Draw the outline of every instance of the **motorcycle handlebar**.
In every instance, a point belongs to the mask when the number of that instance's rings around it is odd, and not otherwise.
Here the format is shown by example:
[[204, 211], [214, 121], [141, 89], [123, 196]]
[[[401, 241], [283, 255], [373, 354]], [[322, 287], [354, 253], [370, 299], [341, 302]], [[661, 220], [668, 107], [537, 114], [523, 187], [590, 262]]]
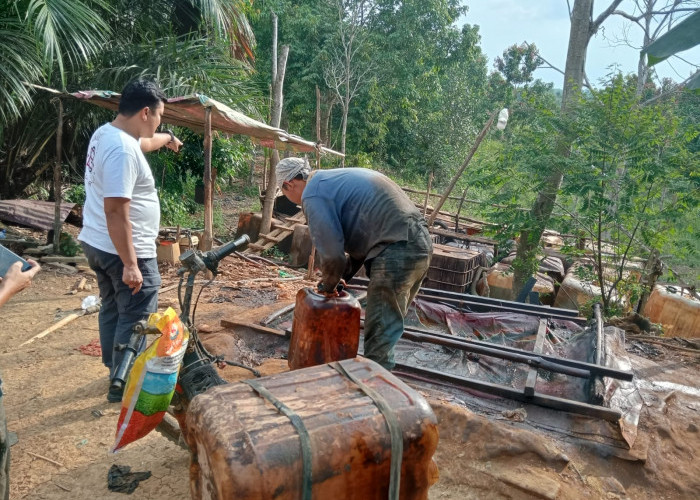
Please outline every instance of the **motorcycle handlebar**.
[[221, 246], [211, 250], [205, 254], [205, 260], [216, 263], [232, 253], [245, 247], [250, 242], [250, 238], [246, 233], [240, 237]]

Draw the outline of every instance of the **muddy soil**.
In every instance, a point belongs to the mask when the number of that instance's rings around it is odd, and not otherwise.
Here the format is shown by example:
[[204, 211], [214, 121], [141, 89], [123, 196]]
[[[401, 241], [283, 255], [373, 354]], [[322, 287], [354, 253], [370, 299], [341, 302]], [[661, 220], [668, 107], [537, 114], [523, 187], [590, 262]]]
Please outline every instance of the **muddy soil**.
[[[7, 394], [5, 400], [9, 429], [17, 434], [19, 440], [11, 449], [11, 499], [86, 499], [121, 498], [123, 494], [107, 491], [107, 472], [112, 464], [127, 465], [134, 471], [151, 471], [151, 478], [140, 482], [131, 499], [189, 499], [189, 453], [156, 431], [115, 455], [107, 453], [115, 435], [119, 405], [106, 402], [107, 370], [88, 346], [98, 339], [97, 314], [85, 315], [44, 337], [24, 345], [27, 340], [80, 307], [82, 299], [97, 292], [93, 277], [87, 272], [65, 275], [65, 270], [46, 265], [30, 288], [17, 295], [2, 310], [3, 325], [0, 344], [0, 366]], [[648, 381], [639, 429], [643, 452], [637, 457], [617, 458], [610, 450], [583, 441], [565, 440], [528, 420], [521, 422], [455, 404], [455, 398], [424, 391], [439, 418], [441, 440], [435, 457], [441, 476], [430, 492], [430, 499], [582, 498], [597, 499], [696, 499], [700, 490], [700, 393], [697, 373], [700, 368], [700, 355], [655, 346], [653, 351], [636, 349], [630, 355], [637, 377]], [[255, 367], [265, 375], [285, 370], [286, 339], [272, 335], [221, 326], [221, 320], [256, 321], [292, 302], [298, 288], [314, 284], [303, 280], [301, 272], [283, 268], [297, 279], [282, 278], [278, 266], [257, 266], [232, 256], [221, 265], [222, 274], [201, 294], [195, 320], [209, 349]], [[175, 267], [164, 266], [160, 307], [177, 306]], [[230, 382], [251, 376], [244, 369], [228, 367], [221, 374]], [[83, 276], [92, 289], [69, 294]]]

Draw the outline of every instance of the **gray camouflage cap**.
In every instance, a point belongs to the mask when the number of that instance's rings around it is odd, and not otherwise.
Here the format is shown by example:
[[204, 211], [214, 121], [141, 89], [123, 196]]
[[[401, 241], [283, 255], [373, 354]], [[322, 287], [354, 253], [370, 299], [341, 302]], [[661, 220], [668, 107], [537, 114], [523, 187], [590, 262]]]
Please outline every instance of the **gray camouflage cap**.
[[290, 181], [300, 174], [306, 174], [305, 177], [309, 174], [311, 169], [307, 159], [305, 158], [290, 157], [282, 160], [276, 165], [276, 175], [277, 187], [281, 190], [284, 183]]

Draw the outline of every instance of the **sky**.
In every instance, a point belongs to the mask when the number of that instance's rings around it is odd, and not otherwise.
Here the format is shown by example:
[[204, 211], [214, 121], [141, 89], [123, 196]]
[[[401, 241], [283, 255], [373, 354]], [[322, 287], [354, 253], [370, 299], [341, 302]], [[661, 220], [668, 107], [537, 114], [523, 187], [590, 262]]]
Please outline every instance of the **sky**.
[[[460, 20], [460, 24], [466, 23], [479, 26], [482, 50], [489, 59], [488, 65], [489, 71], [494, 69], [493, 62], [508, 46], [526, 41], [537, 46], [541, 56], [554, 66], [564, 70], [570, 28], [567, 0], [465, 0], [470, 10]], [[619, 16], [611, 16], [603, 24], [603, 29], [594, 36], [589, 45], [586, 64], [586, 75], [594, 86], [611, 71], [610, 65], [614, 65], [624, 73], [636, 73], [639, 49], [613, 43], [615, 38], [621, 38], [626, 31], [634, 44], [641, 45], [641, 29]], [[654, 67], [660, 76], [670, 78], [679, 83], [692, 74], [692, 66], [672, 57], [670, 62], [661, 62]], [[537, 69], [534, 76], [559, 88], [563, 87], [563, 74], [551, 69]], [[700, 45], [678, 55], [695, 64], [700, 64]], [[600, 0], [594, 3], [594, 18], [609, 5], [609, 0]], [[618, 9], [632, 12], [632, 0], [624, 0]]]

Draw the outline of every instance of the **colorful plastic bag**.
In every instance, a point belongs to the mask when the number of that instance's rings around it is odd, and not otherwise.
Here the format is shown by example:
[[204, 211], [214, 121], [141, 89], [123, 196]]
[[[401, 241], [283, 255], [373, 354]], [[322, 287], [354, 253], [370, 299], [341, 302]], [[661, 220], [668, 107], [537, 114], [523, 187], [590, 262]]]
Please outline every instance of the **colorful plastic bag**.
[[148, 325], [157, 327], [161, 334], [147, 349], [136, 358], [126, 382], [122, 403], [122, 407], [118, 422], [115, 443], [110, 451], [115, 452], [126, 445], [146, 435], [161, 422], [173, 396], [182, 359], [185, 353], [190, 333], [172, 308], [168, 308], [163, 314], [156, 313], [150, 314]]

